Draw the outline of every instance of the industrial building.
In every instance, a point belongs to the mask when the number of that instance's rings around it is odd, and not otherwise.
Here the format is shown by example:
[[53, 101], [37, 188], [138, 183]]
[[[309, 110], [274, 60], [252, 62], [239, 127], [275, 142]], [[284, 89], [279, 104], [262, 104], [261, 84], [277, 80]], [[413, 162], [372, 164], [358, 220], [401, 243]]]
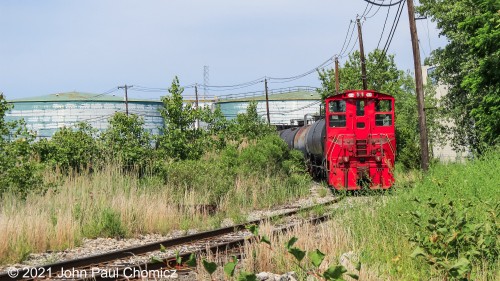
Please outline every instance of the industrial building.
[[[59, 128], [66, 127], [71, 127], [80, 122], [87, 122], [96, 129], [103, 130], [108, 127], [108, 119], [116, 112], [125, 112], [125, 104], [123, 96], [118, 96], [98, 94], [93, 94], [77, 92], [68, 92], [36, 97], [8, 100], [13, 106], [12, 110], [6, 114], [6, 121], [24, 119], [27, 125], [27, 128], [36, 134], [38, 138], [50, 138]], [[162, 103], [159, 101], [150, 100], [128, 99], [128, 105], [129, 113], [138, 115], [144, 118], [145, 128], [154, 134], [158, 133], [159, 127], [163, 126], [163, 120], [159, 112], [159, 109]]]
[[[297, 125], [303, 122], [305, 114], [312, 120], [312, 116], [319, 115], [321, 108], [321, 97], [314, 87], [293, 87], [274, 90], [268, 92], [270, 123], [274, 125]], [[253, 92], [252, 93], [240, 94], [232, 96], [227, 96], [216, 101], [216, 104], [220, 106], [222, 112], [226, 118], [231, 119], [235, 118], [239, 113], [245, 113], [249, 103], [253, 101], [257, 102], [257, 113], [261, 116], [263, 120], [267, 120], [266, 103], [266, 97], [264, 92]]]
[[[462, 161], [471, 155], [466, 146], [458, 150], [453, 147], [449, 139], [444, 143], [430, 143], [430, 147], [432, 150], [433, 156], [443, 162], [447, 162]], [[433, 84], [436, 88], [436, 96], [435, 96], [438, 100], [438, 107], [442, 98], [448, 94], [448, 86], [431, 79], [431, 75], [434, 70], [434, 67], [426, 66], [422, 66], [423, 82], [425, 85], [429, 82]], [[453, 120], [439, 120], [440, 123], [448, 127], [454, 126]]]

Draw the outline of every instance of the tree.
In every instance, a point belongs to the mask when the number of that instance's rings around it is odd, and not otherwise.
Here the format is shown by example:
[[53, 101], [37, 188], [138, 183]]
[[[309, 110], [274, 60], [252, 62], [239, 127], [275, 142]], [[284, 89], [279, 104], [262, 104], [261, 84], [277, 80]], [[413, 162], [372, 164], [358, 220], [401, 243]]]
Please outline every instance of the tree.
[[41, 175], [41, 165], [34, 160], [34, 154], [33, 147], [34, 135], [28, 131], [23, 120], [7, 122], [5, 120], [5, 114], [9, 111], [11, 107], [0, 92], [0, 195], [7, 192], [17, 195], [24, 198], [32, 191], [40, 191], [44, 187]]
[[242, 114], [238, 114], [231, 124], [231, 130], [233, 139], [240, 141], [247, 139], [259, 139], [271, 133], [275, 132], [275, 129], [270, 126], [265, 122], [262, 119], [258, 114], [257, 109], [257, 101], [253, 101], [248, 104], [246, 109], [246, 113]]
[[437, 25], [441, 32], [449, 41], [448, 46], [433, 51], [429, 62], [436, 66], [434, 74], [439, 81], [449, 86], [447, 95], [443, 101], [444, 106], [456, 124], [451, 128], [454, 132], [452, 142], [457, 146], [466, 146], [479, 153], [486, 147], [500, 143], [500, 70], [500, 8], [500, 2], [496, 0], [459, 0], [455, 1], [433, 0], [420, 0], [421, 6], [417, 9], [422, 14], [430, 17]]
[[201, 109], [201, 119], [206, 125], [206, 132], [210, 137], [208, 140], [210, 141], [212, 146], [213, 146], [217, 149], [222, 149], [227, 145], [227, 141], [230, 137], [230, 133], [231, 123], [226, 119], [221, 110], [220, 105], [216, 105], [213, 111], [207, 106]]
[[164, 126], [161, 130], [161, 134], [158, 138], [158, 147], [165, 155], [174, 159], [182, 160], [187, 159], [198, 159], [203, 153], [208, 144], [205, 131], [199, 128], [195, 128], [194, 124], [196, 120], [201, 118], [201, 111], [196, 109], [190, 104], [184, 105], [182, 95], [184, 90], [180, 85], [179, 80], [176, 76], [172, 82], [171, 86], [168, 90], [171, 95], [162, 98], [163, 105], [160, 109], [160, 113], [164, 121]]
[[136, 114], [127, 115], [121, 112], [117, 112], [110, 118], [108, 129], [104, 132], [102, 137], [105, 149], [112, 160], [117, 160], [128, 170], [139, 168], [140, 169], [144, 168], [152, 154], [152, 144], [153, 140], [149, 132], [144, 129], [144, 120]]
[[[397, 161], [408, 168], [417, 168], [420, 166], [419, 147], [419, 135], [414, 80], [409, 74], [401, 70], [397, 69], [394, 59], [394, 55], [383, 55], [382, 51], [377, 49], [369, 53], [366, 60], [367, 76], [368, 89], [376, 90], [376, 91], [389, 94], [396, 98], [395, 106], [396, 116], [395, 124], [396, 128], [397, 150]], [[340, 91], [358, 89], [362, 89], [360, 52], [356, 51], [350, 55], [344, 66], [339, 68]], [[318, 90], [323, 99], [335, 93], [335, 73], [333, 68], [319, 72], [319, 77], [323, 86]], [[439, 131], [437, 122], [434, 122], [436, 113], [431, 112], [427, 117], [428, 126], [430, 127], [430, 137], [436, 139]], [[426, 106], [431, 107], [435, 106], [434, 92], [432, 88], [426, 86]]]

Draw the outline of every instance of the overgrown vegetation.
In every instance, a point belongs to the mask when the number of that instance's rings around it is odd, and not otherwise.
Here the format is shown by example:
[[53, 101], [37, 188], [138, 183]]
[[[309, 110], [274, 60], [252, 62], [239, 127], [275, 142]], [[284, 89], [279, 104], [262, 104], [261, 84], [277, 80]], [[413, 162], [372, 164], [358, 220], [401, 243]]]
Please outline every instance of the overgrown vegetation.
[[[9, 107], [4, 98], [0, 96], [0, 149], [0, 230], [0, 262], [20, 261], [32, 252], [63, 249], [79, 244], [83, 237], [126, 237], [148, 233], [167, 233], [176, 229], [207, 228], [218, 227], [223, 223], [244, 221], [249, 211], [256, 208], [267, 208], [308, 194], [310, 180], [305, 171], [302, 154], [290, 150], [274, 131], [258, 117], [255, 104], [250, 105], [246, 114], [241, 114], [233, 121], [226, 121], [219, 109], [197, 108], [183, 104], [179, 80], [175, 78], [170, 89], [171, 96], [164, 98], [161, 114], [165, 122], [161, 135], [153, 136], [144, 129], [144, 120], [139, 116], [116, 113], [109, 120], [109, 127], [101, 133], [82, 122], [73, 128], [62, 128], [49, 140], [36, 141], [21, 123], [5, 123], [3, 118]], [[195, 126], [196, 119], [205, 124], [204, 128]]]
[[498, 236], [500, 196], [497, 189], [500, 176], [494, 172], [500, 164], [500, 151], [497, 150], [466, 164], [435, 164], [424, 177], [417, 174], [409, 178], [401, 172], [392, 196], [378, 197], [371, 198], [371, 205], [353, 209], [342, 217], [351, 231], [358, 247], [361, 251], [362, 262], [380, 268], [382, 272], [387, 272], [387, 278], [396, 276], [400, 279], [428, 279], [436, 277], [460, 280], [493, 280], [499, 275], [499, 258], [500, 240]]
[[[348, 271], [344, 265], [328, 265], [325, 261], [326, 255], [317, 248], [308, 252], [298, 248], [295, 244], [298, 240], [296, 236], [291, 237], [283, 246], [274, 244], [268, 236], [260, 234], [257, 225], [250, 225], [246, 228], [253, 234], [252, 238], [247, 241], [247, 245], [253, 246], [252, 256], [251, 260], [255, 263], [257, 259], [257, 249], [261, 244], [265, 244], [266, 249], [274, 254], [283, 249], [292, 257], [290, 266], [295, 268], [299, 271], [293, 273], [301, 280], [305, 280], [309, 277], [314, 277], [314, 280], [335, 281], [342, 281], [344, 276], [348, 276], [353, 280], [359, 280], [359, 275]], [[222, 267], [226, 278], [222, 280], [233, 280], [237, 277], [237, 281], [255, 281], [259, 280], [256, 272], [257, 268], [255, 267], [250, 271], [241, 268], [237, 274], [236, 269], [240, 262], [234, 255]], [[220, 268], [217, 263], [206, 259], [202, 257], [201, 262], [204, 271], [198, 272], [202, 277], [205, 273], [209, 275], [210, 280], [219, 280], [222, 278], [217, 278], [217, 272]], [[185, 265], [196, 270], [199, 263], [195, 254], [191, 254]], [[176, 266], [180, 267], [184, 266], [178, 252], [176, 255]], [[359, 272], [362, 264], [358, 262], [355, 267], [355, 271]], [[152, 257], [153, 262], [163, 262], [160, 258]], [[166, 249], [162, 246], [160, 250], [164, 253]], [[326, 270], [321, 269], [326, 266]], [[244, 260], [242, 265], [245, 266]]]
[[453, 1], [431, 0], [420, 0], [419, 12], [435, 21], [441, 32], [450, 42], [444, 47], [433, 51], [429, 63], [436, 67], [434, 74], [438, 81], [448, 86], [449, 93], [444, 99], [445, 112], [455, 125], [450, 127], [453, 143], [458, 147], [466, 147], [475, 152], [481, 153], [490, 146], [500, 143], [500, 70], [498, 66], [500, 62], [500, 2], [496, 0], [461, 0]]

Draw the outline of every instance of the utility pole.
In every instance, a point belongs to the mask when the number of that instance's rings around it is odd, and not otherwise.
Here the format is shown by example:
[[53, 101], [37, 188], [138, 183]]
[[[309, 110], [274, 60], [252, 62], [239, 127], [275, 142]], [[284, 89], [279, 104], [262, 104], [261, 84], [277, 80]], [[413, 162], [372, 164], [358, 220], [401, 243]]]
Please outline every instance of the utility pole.
[[336, 94], [338, 94], [340, 93], [339, 86], [339, 64], [338, 57], [335, 57], [335, 84]]
[[266, 101], [266, 105], [267, 119], [269, 125], [270, 123], [270, 119], [269, 104], [268, 91], [267, 78], [265, 78], [265, 91]]
[[125, 91], [125, 99], [126, 113], [127, 117], [129, 115], [128, 104], [128, 96], [127, 92], [128, 88], [132, 88], [134, 86], [127, 86], [126, 84], [123, 86], [118, 86], [118, 89], [124, 89]]
[[361, 61], [362, 77], [363, 89], [366, 90], [367, 90], [367, 82], [366, 67], [366, 63], [365, 59], [363, 41], [362, 34], [362, 30], [360, 20], [361, 19], [357, 18], [358, 34], [358, 39], [360, 46], [360, 57]]
[[415, 17], [415, 12], [413, 0], [408, 0], [407, 2], [409, 18], [409, 21], [411, 36], [414, 59], [415, 74], [416, 90], [418, 117], [420, 133], [421, 162], [421, 166], [424, 171], [427, 171], [429, 166], [429, 158], [428, 139], [426, 123], [426, 118], [424, 108], [424, 101], [423, 82], [421, 64], [420, 54], [416, 24]]
[[[195, 87], [195, 105], [197, 111], [199, 107], [198, 92], [198, 85], [196, 82]], [[198, 129], [199, 127], [199, 119], [196, 119], [195, 124], [195, 128]]]

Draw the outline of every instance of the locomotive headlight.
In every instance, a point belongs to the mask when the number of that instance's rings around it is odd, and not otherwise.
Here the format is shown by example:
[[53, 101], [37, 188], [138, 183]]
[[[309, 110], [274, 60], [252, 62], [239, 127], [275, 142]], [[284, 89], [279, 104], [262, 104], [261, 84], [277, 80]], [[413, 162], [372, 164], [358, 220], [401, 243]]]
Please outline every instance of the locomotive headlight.
[[349, 162], [349, 157], [348, 156], [344, 156], [343, 158], [343, 162]]

